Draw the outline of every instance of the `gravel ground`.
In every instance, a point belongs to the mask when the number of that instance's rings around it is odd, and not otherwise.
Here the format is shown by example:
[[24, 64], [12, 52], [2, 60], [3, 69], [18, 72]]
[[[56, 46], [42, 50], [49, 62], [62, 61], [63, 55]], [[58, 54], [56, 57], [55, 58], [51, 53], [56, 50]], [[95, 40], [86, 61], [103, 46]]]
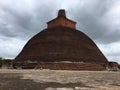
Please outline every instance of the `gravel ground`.
[[4, 69], [0, 69], [0, 90], [120, 90], [120, 72], [104, 71], [76, 71], [58, 70], [20, 70]]

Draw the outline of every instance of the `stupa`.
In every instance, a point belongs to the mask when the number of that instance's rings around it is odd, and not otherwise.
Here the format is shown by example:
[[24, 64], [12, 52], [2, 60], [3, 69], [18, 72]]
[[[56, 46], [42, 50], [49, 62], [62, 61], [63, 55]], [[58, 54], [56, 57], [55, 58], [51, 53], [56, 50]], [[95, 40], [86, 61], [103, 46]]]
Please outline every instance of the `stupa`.
[[29, 68], [52, 69], [55, 70], [106, 70], [106, 66], [108, 62], [106, 58], [103, 54], [99, 49], [95, 43], [85, 34], [79, 30], [76, 29], [76, 22], [73, 21], [67, 18], [64, 9], [60, 9], [62, 10], [59, 10], [58, 15], [56, 18], [48, 22], [47, 23], [47, 28], [43, 30], [31, 38], [24, 47], [22, 51], [20, 53], [15, 59], [14, 67]]

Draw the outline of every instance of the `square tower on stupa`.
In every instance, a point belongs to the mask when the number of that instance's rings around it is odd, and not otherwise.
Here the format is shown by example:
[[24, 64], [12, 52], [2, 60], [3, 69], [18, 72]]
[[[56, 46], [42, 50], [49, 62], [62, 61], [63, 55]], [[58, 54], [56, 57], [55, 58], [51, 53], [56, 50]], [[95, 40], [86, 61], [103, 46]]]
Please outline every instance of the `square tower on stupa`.
[[47, 21], [48, 28], [54, 27], [57, 26], [63, 26], [73, 28], [75, 29], [76, 27], [76, 22], [75, 22], [71, 20], [66, 17], [66, 14], [64, 9], [60, 9], [62, 10], [59, 10], [57, 18], [54, 19], [48, 22]]

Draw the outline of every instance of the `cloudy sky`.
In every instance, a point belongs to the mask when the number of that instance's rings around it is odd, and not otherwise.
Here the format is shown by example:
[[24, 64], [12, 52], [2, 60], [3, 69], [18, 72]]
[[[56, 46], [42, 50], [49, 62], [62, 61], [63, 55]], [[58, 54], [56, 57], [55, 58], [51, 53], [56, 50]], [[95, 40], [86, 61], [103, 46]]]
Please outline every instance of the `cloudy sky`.
[[46, 22], [47, 22], [56, 17], [57, 13], [59, 9], [65, 9], [67, 14], [67, 17], [77, 22], [77, 28], [86, 34], [91, 38], [92, 38], [97, 45], [109, 61], [116, 61], [120, 63], [120, 0], [0, 0], [0, 57], [7, 58], [15, 58], [19, 53], [28, 40], [36, 34], [47, 27]]

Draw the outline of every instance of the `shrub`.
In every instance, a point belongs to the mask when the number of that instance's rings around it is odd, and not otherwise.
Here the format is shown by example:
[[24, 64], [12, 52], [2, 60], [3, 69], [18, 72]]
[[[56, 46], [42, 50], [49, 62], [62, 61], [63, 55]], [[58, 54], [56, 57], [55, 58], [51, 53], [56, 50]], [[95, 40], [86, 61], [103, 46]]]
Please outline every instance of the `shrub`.
[[118, 66], [119, 70], [120, 68], [120, 63]]
[[3, 58], [1, 56], [0, 58], [0, 68], [2, 66], [3, 62]]

